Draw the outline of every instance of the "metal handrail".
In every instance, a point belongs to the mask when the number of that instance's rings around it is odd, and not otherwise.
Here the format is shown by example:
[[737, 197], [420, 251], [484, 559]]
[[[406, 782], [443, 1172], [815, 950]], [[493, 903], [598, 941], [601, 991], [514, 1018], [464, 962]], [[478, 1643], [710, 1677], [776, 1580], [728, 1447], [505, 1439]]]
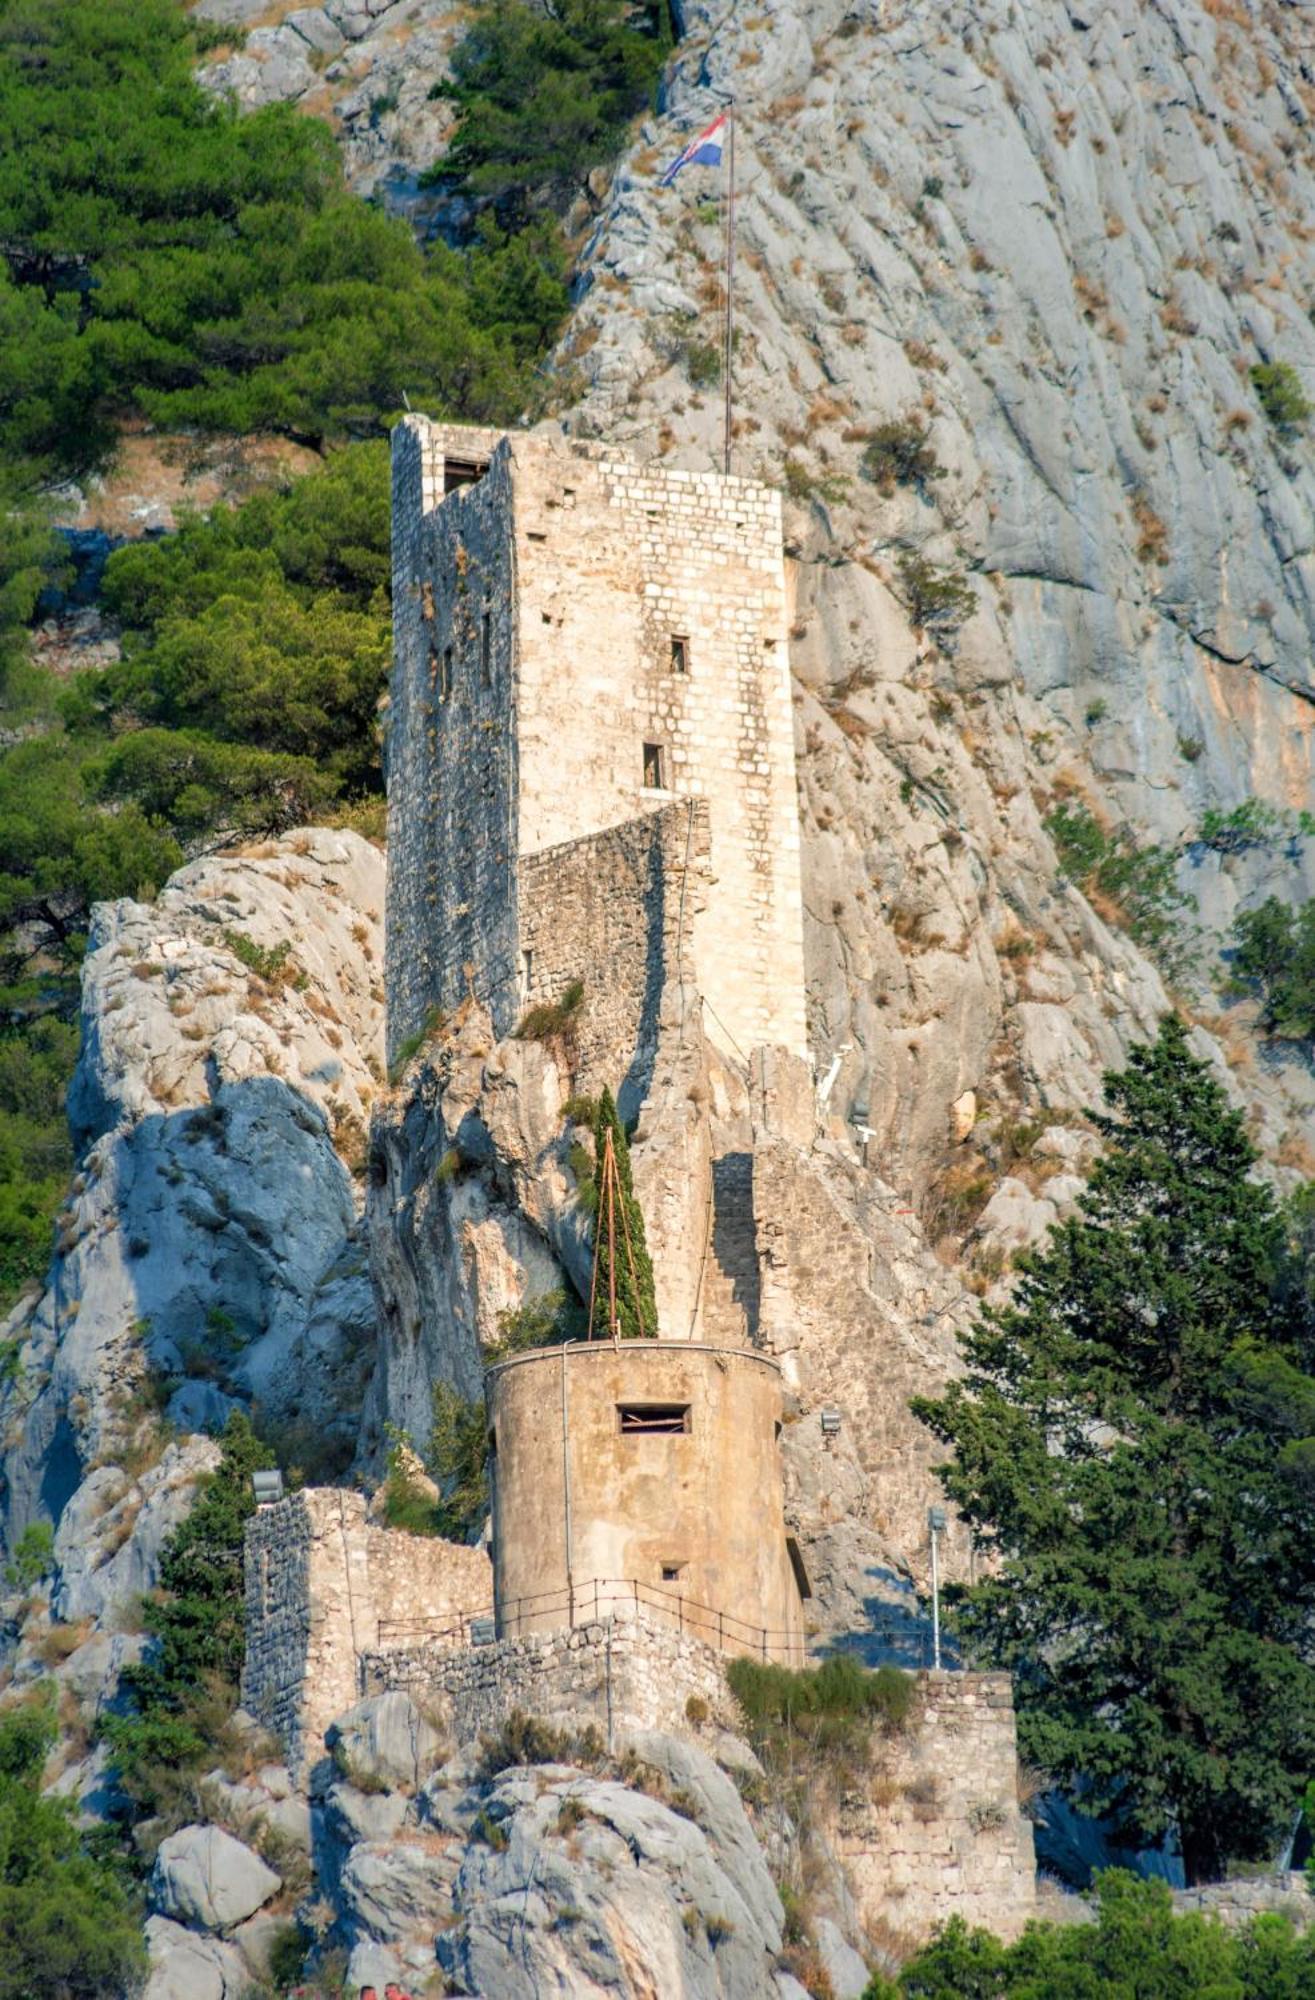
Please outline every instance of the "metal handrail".
[[771, 1628], [750, 1623], [727, 1611], [632, 1577], [628, 1578], [593, 1578], [581, 1583], [501, 1601], [498, 1605], [465, 1616], [458, 1622], [440, 1626], [434, 1620], [378, 1620], [378, 1645], [384, 1646], [386, 1633], [394, 1644], [410, 1635], [429, 1645], [448, 1639], [454, 1647], [471, 1643], [468, 1630], [475, 1621], [495, 1616], [498, 1639], [517, 1635], [526, 1620], [537, 1622], [561, 1613], [561, 1629], [568, 1629], [612, 1615], [618, 1607], [626, 1604], [656, 1612], [668, 1622], [724, 1652], [730, 1646], [769, 1661], [774, 1655], [802, 1656], [803, 1646], [799, 1634], [789, 1628]]

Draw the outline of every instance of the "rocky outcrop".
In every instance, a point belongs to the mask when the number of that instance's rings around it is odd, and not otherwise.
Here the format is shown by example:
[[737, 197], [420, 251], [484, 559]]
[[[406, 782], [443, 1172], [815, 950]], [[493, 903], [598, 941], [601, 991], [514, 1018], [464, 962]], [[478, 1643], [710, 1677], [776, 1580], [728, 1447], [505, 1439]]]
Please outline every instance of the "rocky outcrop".
[[184, 1924], [215, 1931], [231, 1931], [265, 1905], [279, 1890], [282, 1880], [252, 1850], [215, 1825], [192, 1825], [166, 1837], [158, 1850], [150, 1881], [150, 1899], [155, 1912]]
[[324, 1803], [322, 1879], [333, 1881], [337, 1931], [350, 1946], [349, 1985], [372, 1978], [419, 1976], [437, 1962], [457, 1990], [531, 1998], [544, 1993], [714, 1996], [742, 2000], [779, 1992], [775, 1962], [782, 1943], [781, 1903], [735, 1785], [705, 1754], [688, 1744], [650, 1732], [627, 1746], [647, 1790], [636, 1790], [614, 1776], [561, 1764], [509, 1768], [488, 1779], [475, 1776], [469, 1757], [459, 1756], [432, 1775], [412, 1801], [369, 1799], [337, 1784]]
[[[1309, 91], [1295, 25], [1282, 10], [1115, 4], [1089, 19], [1058, 7], [902, 4], [879, 12], [788, 0], [751, 16], [692, 7], [662, 116], [619, 170], [588, 259], [591, 279], [562, 351], [590, 386], [567, 424], [696, 466], [719, 462], [721, 399], [690, 384], [683, 357], [718, 334], [718, 177], [691, 171], [661, 190], [653, 168], [732, 95], [737, 103], [739, 223], [736, 465], [789, 485], [798, 600], [792, 646], [804, 791], [807, 930], [814, 1048], [843, 1057], [832, 1105], [861, 1107], [885, 1175], [922, 1198], [947, 1161], [955, 1103], [972, 1090], [982, 1112], [1090, 1103], [1100, 1075], [1167, 1005], [1162, 980], [1138, 950], [1065, 883], [1043, 819], [1058, 800], [1077, 797], [1182, 850], [1180, 876], [1216, 939], [1240, 900], [1310, 893], [1304, 839], [1223, 857], [1190, 842], [1204, 811], [1257, 795], [1285, 808], [1310, 804], [1311, 448], [1269, 424], [1247, 375], [1253, 363], [1287, 361], [1312, 386]], [[1308, 1080], [1296, 1059], [1255, 1066], [1230, 1022], [1229, 1052], [1270, 1147], [1298, 1148], [1311, 1112]], [[900, 562], [910, 554], [963, 581], [973, 609], [957, 634], [916, 627]], [[928, 458], [906, 481], [862, 459], [880, 423], [924, 425]]]
[[97, 910], [83, 976], [83, 1046], [69, 1101], [81, 1165], [60, 1224], [46, 1291], [14, 1312], [6, 1329], [14, 1359], [4, 1390], [3, 1495], [7, 1547], [33, 1522], [54, 1525], [54, 1558], [43, 1601], [63, 1625], [124, 1614], [157, 1581], [160, 1544], [189, 1507], [195, 1478], [216, 1463], [215, 1432], [233, 1407], [257, 1405], [282, 1435], [285, 1464], [313, 1455], [341, 1470], [354, 1451], [355, 1418], [372, 1358], [374, 1313], [357, 1220], [370, 1105], [382, 1079], [381, 994], [378, 984], [383, 857], [357, 835], [315, 829], [241, 854], [218, 854], [179, 871], [153, 905], [118, 903]]
[[423, 225], [436, 204], [418, 185], [420, 175], [440, 157], [453, 121], [449, 105], [430, 91], [444, 76], [450, 51], [464, 23], [463, 11], [450, 0], [324, 0], [321, 6], [300, 6], [290, 0], [200, 0], [195, 12], [220, 26], [234, 29], [233, 47], [221, 50], [199, 70], [199, 80], [216, 94], [231, 97], [245, 110], [284, 101], [329, 120], [338, 136], [349, 181], [362, 195], [375, 195]]

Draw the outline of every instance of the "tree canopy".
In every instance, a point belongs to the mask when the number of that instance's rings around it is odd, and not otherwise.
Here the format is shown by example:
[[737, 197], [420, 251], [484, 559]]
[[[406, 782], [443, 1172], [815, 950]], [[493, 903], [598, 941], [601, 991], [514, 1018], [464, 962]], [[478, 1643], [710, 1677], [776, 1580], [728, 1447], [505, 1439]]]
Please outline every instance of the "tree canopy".
[[[597, 1107], [594, 1123], [596, 1205], [594, 1209], [595, 1272], [590, 1333], [593, 1338], [612, 1336], [612, 1289], [615, 1285], [616, 1320], [622, 1338], [655, 1337], [658, 1329], [653, 1268], [647, 1245], [642, 1211], [634, 1191], [628, 1141], [610, 1090], [604, 1085]], [[604, 1179], [604, 1159], [609, 1136], [616, 1167], [616, 1184], [610, 1205]]]
[[1108, 1111], [1094, 1119], [1107, 1145], [1074, 1214], [1022, 1266], [1011, 1302], [985, 1312], [967, 1340], [968, 1377], [913, 1407], [955, 1451], [942, 1479], [997, 1567], [959, 1598], [956, 1623], [974, 1656], [1014, 1670], [1022, 1754], [1072, 1788], [1080, 1810], [1109, 1815], [1131, 1841], [1177, 1838], [1190, 1880], [1215, 1877], [1229, 1860], [1267, 1857], [1287, 1832], [1315, 1757], [1315, 1401], [1307, 1288], [1287, 1281], [1285, 1223], [1268, 1186], [1253, 1175], [1257, 1154], [1209, 1066], [1193, 1057], [1182, 1021], [1167, 1017], [1154, 1044], [1133, 1049], [1127, 1069], [1104, 1079]]
[[437, 88], [458, 107], [458, 125], [448, 150], [430, 177], [444, 182], [456, 178], [474, 194], [492, 197], [501, 219], [519, 224], [536, 207], [560, 208], [583, 189], [590, 171], [617, 151], [630, 120], [649, 103], [672, 39], [666, 10], [644, 13], [619, 0], [485, 0], [453, 55], [449, 77]]
[[57, 1734], [53, 1683], [0, 1714], [0, 2000], [30, 2000], [35, 1993], [63, 1996], [63, 2000], [113, 2000], [135, 1989], [146, 1960], [136, 1911], [116, 1868], [93, 1852], [78, 1827], [74, 1801], [41, 1794], [41, 1771]]
[[1126, 1871], [1108, 1870], [1099, 1877], [1096, 1921], [1092, 1925], [1033, 1922], [1016, 1943], [1006, 1946], [985, 1930], [969, 1930], [961, 1919], [951, 1919], [941, 1934], [906, 1964], [896, 1982], [873, 1978], [863, 2000], [1302, 2000], [1315, 1983], [1315, 1931], [1300, 1936], [1282, 1916], [1262, 1916], [1237, 1929], [1197, 1913], [1175, 1914], [1167, 1885], [1157, 1880], [1140, 1880]]
[[136, 1703], [133, 1713], [108, 1716], [104, 1728], [120, 1779], [128, 1793], [142, 1805], [160, 1804], [171, 1788], [215, 1754], [214, 1731], [234, 1708], [244, 1648], [243, 1533], [255, 1505], [251, 1473], [274, 1462], [274, 1453], [257, 1439], [246, 1417], [234, 1411], [223, 1434], [221, 1463], [202, 1485], [190, 1513], [163, 1545], [160, 1567], [160, 1594], [146, 1605], [147, 1624], [157, 1643], [149, 1658], [126, 1671], [122, 1681]]

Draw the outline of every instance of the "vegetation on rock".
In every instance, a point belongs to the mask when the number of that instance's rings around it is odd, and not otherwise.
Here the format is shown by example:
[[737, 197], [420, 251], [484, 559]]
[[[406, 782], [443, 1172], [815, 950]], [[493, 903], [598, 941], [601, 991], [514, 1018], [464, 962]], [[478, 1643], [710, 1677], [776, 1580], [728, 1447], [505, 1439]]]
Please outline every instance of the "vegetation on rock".
[[650, 103], [672, 39], [668, 10], [660, 3], [646, 15], [618, 0], [558, 0], [543, 8], [520, 0], [491, 0], [479, 10], [453, 57], [449, 77], [435, 88], [457, 106], [459, 124], [446, 154], [429, 177], [441, 183], [459, 182], [474, 194], [492, 199], [501, 225], [522, 228], [536, 210], [562, 211], [575, 196], [588, 193], [589, 173], [617, 151], [631, 120]]
[[1249, 372], [1250, 379], [1266, 416], [1280, 433], [1291, 434], [1301, 429], [1312, 413], [1312, 406], [1305, 394], [1296, 370], [1287, 362], [1253, 364]]
[[1263, 1025], [1276, 1036], [1307, 1039], [1315, 1034], [1315, 901], [1295, 909], [1272, 896], [1256, 908], [1240, 913], [1234, 922], [1232, 972], [1235, 987], [1256, 992], [1261, 1000]]
[[1169, 1016], [1153, 1045], [1135, 1047], [1127, 1069], [1104, 1080], [1109, 1113], [1092, 1116], [1107, 1145], [1074, 1216], [1054, 1229], [1044, 1249], [1018, 1257], [1021, 1280], [1010, 1304], [986, 1310], [967, 1339], [968, 1378], [913, 1407], [956, 1454], [942, 1480], [998, 1569], [958, 1596], [957, 1629], [976, 1658], [1014, 1671], [1021, 1754], [1071, 1789], [1078, 1810], [1107, 1816], [1132, 1842], [1178, 1841], [1189, 1881], [1212, 1879], [1231, 1861], [1267, 1858], [1287, 1833], [1315, 1758], [1315, 1378], [1315, 1333], [1307, 1287], [1292, 1280], [1284, 1218], [1268, 1186], [1252, 1177], [1257, 1155], [1209, 1067], [1192, 1056], [1182, 1021]]
[[1174, 854], [1158, 847], [1139, 847], [1126, 827], [1107, 832], [1087, 806], [1061, 802], [1045, 821], [1065, 874], [1085, 893], [1100, 915], [1123, 926], [1169, 978], [1185, 976], [1195, 964], [1196, 938], [1186, 921], [1186, 913], [1195, 907], [1190, 897], [1176, 886]]
[[1302, 2000], [1315, 1983], [1315, 1930], [1299, 1935], [1284, 1917], [1266, 1914], [1234, 1929], [1201, 1913], [1175, 1914], [1168, 1887], [1160, 1880], [1141, 1880], [1126, 1871], [1110, 1869], [1098, 1878], [1095, 1924], [1030, 1923], [1019, 1942], [1006, 1946], [984, 1929], [969, 1930], [961, 1918], [952, 1919], [936, 1939], [914, 1956], [894, 1982], [875, 1976], [862, 2000], [1117, 2000], [1229, 2000]]
[[30, 2000], [34, 1994], [60, 1996], [62, 2000], [113, 2000], [136, 1989], [146, 1963], [137, 1910], [117, 1865], [97, 1850], [95, 1841], [80, 1829], [75, 1801], [41, 1793], [42, 1770], [58, 1735], [53, 1683], [0, 1714], [0, 2000]]
[[[613, 1330], [612, 1292], [614, 1287], [616, 1324], [622, 1338], [656, 1337], [657, 1319], [653, 1268], [647, 1245], [642, 1211], [634, 1192], [628, 1140], [610, 1091], [605, 1085], [598, 1101], [594, 1127], [595, 1170], [593, 1215], [596, 1258], [590, 1334], [595, 1337], [611, 1337]], [[605, 1214], [601, 1194], [604, 1156], [609, 1135], [616, 1166], [616, 1188], [612, 1214]]]
[[224, 1430], [220, 1466], [200, 1483], [199, 1496], [187, 1517], [169, 1537], [160, 1556], [160, 1590], [145, 1606], [146, 1623], [156, 1642], [148, 1659], [126, 1671], [122, 1681], [134, 1704], [132, 1712], [107, 1716], [102, 1728], [121, 1785], [142, 1811], [166, 1811], [197, 1771], [215, 1761], [218, 1734], [235, 1707], [244, 1646], [243, 1532], [255, 1505], [251, 1473], [273, 1463], [273, 1453], [256, 1437], [247, 1418], [235, 1411]]
[[[436, 1536], [463, 1543], [476, 1539], [489, 1508], [487, 1420], [483, 1398], [467, 1402], [447, 1383], [438, 1383], [433, 1390], [433, 1426], [422, 1455], [417, 1453], [408, 1436], [393, 1428], [384, 1493], [384, 1518], [388, 1526], [416, 1534]], [[434, 1499], [432, 1486], [426, 1490], [425, 1479], [438, 1487], [438, 1498]], [[415, 1477], [418, 1469], [425, 1480]]]

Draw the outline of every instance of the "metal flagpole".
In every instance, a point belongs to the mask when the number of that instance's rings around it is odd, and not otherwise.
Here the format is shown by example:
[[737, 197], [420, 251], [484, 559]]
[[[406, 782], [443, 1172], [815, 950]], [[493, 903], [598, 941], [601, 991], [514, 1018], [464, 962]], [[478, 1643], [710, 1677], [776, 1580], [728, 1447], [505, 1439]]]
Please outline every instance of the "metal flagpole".
[[728, 109], [729, 146], [725, 284], [726, 288], [724, 369], [724, 473], [731, 473], [733, 393], [732, 388], [732, 370], [734, 345], [733, 302], [735, 252], [735, 113], [733, 103]]

